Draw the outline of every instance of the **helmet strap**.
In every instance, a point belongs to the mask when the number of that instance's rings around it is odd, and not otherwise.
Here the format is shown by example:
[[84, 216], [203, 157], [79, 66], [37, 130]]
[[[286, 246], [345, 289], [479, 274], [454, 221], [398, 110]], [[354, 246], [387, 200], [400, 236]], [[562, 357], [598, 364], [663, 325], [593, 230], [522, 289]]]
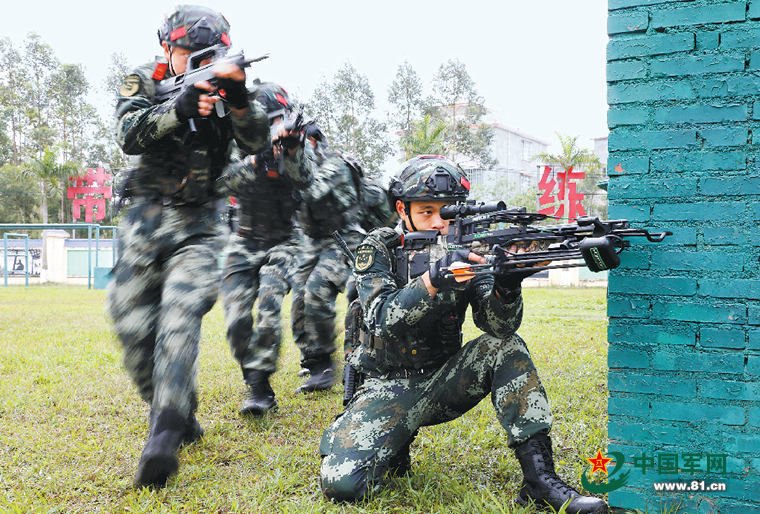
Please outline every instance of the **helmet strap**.
[[177, 74], [174, 69], [173, 64], [172, 54], [173, 50], [173, 46], [167, 44], [169, 51], [169, 68], [173, 76], [176, 76]]
[[411, 206], [411, 202], [409, 201], [405, 201], [403, 202], [406, 214], [409, 221], [409, 224], [412, 230], [412, 231], [416, 232], [418, 231], [414, 224], [412, 219]]

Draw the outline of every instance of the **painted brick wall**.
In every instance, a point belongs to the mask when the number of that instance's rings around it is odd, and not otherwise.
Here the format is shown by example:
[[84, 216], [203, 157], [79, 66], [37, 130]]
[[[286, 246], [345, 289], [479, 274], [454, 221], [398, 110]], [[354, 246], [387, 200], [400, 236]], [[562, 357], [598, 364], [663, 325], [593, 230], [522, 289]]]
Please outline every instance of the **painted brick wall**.
[[[641, 509], [652, 513], [680, 502], [680, 512], [722, 514], [760, 512], [760, 206], [759, 146], [760, 138], [760, 0], [725, 1], [691, 0], [609, 0], [607, 63], [609, 144], [609, 218], [629, 218], [636, 227], [671, 230], [676, 234], [663, 244], [638, 243], [622, 255], [622, 266], [609, 275], [609, 450], [624, 453], [629, 484], [609, 494], [612, 508]], [[726, 482], [726, 492], [655, 493], [653, 483], [664, 481], [690, 482]], [[724, 456], [726, 473], [707, 472], [708, 456]], [[634, 466], [633, 458], [653, 457], [653, 467]], [[684, 464], [685, 454], [700, 455], [699, 465], [689, 467]], [[660, 473], [668, 470], [667, 459], [680, 458], [676, 473]]]

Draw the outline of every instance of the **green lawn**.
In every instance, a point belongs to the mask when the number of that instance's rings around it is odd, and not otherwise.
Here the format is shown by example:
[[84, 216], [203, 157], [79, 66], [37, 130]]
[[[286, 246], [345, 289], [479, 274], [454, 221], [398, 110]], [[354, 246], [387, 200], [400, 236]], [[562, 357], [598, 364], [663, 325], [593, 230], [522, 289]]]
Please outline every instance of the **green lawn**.
[[[412, 447], [413, 475], [391, 480], [377, 497], [357, 505], [333, 504], [323, 499], [317, 484], [319, 463], [318, 444], [322, 430], [341, 409], [341, 392], [337, 385], [332, 391], [304, 396], [292, 392], [302, 381], [297, 376], [299, 357], [286, 328], [279, 371], [272, 379], [281, 409], [263, 420], [244, 420], [236, 414], [244, 388], [240, 371], [230, 354], [224, 335], [223, 313], [219, 303], [204, 320], [198, 381], [200, 396], [198, 417], [207, 432], [203, 440], [184, 449], [180, 455], [180, 471], [162, 491], [134, 490], [131, 483], [147, 432], [147, 406], [140, 401], [120, 364], [121, 352], [104, 311], [104, 292], [74, 287], [0, 287], [0, 512], [25, 513], [118, 512], [267, 512], [463, 512], [533, 512], [514, 503], [522, 475], [488, 399], [460, 419], [449, 424], [423, 429]], [[606, 291], [598, 288], [525, 289], [526, 310], [520, 334], [528, 343], [553, 405], [555, 457], [560, 475], [577, 488], [586, 457], [606, 449]], [[466, 340], [479, 334], [470, 321], [465, 328]], [[345, 301], [341, 295], [339, 331], [341, 341]], [[288, 326], [289, 298], [283, 321]]]

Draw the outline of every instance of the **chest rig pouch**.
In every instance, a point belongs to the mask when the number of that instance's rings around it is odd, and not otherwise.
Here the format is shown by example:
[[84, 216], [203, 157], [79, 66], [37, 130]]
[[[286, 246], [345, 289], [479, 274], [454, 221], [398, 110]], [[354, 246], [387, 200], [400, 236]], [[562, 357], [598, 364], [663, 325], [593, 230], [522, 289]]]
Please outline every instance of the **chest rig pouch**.
[[239, 234], [244, 237], [250, 237], [255, 239], [279, 242], [289, 238], [293, 228], [293, 218], [300, 202], [300, 194], [281, 177], [261, 176], [257, 181], [254, 190], [241, 200], [241, 211], [239, 219]]

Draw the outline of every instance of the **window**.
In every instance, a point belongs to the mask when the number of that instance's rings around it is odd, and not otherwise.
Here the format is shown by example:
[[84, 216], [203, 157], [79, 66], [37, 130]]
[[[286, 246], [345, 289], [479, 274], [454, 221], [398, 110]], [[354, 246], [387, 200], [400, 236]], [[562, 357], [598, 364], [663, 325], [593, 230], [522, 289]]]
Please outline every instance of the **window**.
[[471, 185], [476, 186], [474, 185], [480, 186], [484, 185], [484, 169], [467, 169], [466, 172], [468, 176], [468, 180], [470, 181]]
[[524, 140], [522, 142], [522, 160], [525, 161], [529, 161], [532, 159], [533, 155], [532, 146], [530, 141]]

